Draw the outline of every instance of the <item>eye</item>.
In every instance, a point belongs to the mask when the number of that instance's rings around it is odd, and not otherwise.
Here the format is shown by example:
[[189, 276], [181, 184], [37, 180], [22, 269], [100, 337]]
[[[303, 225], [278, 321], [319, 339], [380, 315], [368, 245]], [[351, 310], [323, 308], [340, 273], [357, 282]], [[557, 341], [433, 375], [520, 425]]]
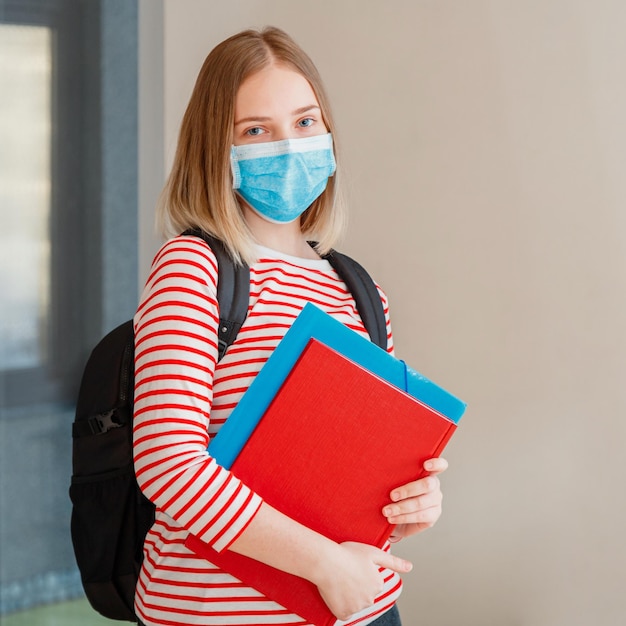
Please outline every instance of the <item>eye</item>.
[[246, 135], [253, 136], [258, 136], [264, 133], [265, 132], [262, 128], [258, 127], [252, 127], [254, 128], [247, 129], [245, 132]]
[[314, 118], [309, 117], [301, 120], [298, 123], [299, 126], [304, 128], [312, 126], [315, 122]]

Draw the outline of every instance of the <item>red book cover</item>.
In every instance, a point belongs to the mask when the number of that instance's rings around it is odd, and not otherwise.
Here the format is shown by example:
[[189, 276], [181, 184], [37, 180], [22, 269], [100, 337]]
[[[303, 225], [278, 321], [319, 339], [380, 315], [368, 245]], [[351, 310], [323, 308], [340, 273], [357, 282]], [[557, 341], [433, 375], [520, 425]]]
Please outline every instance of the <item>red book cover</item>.
[[[313, 338], [303, 352], [231, 467], [231, 471], [268, 503], [292, 518], [337, 542], [358, 541], [382, 547], [393, 529], [381, 512], [392, 489], [423, 476], [423, 462], [440, 454], [456, 428], [454, 423], [413, 397], [363, 368]], [[312, 583], [228, 550], [218, 553], [196, 537], [189, 536], [186, 546], [316, 626], [329, 626], [337, 622]]]

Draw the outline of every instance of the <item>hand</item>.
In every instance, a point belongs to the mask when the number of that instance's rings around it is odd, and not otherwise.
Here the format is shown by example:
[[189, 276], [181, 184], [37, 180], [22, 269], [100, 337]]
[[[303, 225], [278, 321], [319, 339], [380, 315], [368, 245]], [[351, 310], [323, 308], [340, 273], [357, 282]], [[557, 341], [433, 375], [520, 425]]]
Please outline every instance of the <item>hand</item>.
[[428, 459], [424, 464], [424, 469], [428, 471], [428, 475], [418, 480], [396, 488], [390, 493], [391, 503], [383, 508], [383, 513], [395, 527], [390, 538], [391, 543], [396, 542], [403, 538], [420, 532], [433, 526], [440, 517], [442, 510], [442, 500], [443, 496], [440, 487], [440, 482], [436, 475], [446, 470], [448, 466], [447, 460], [441, 458]]
[[352, 542], [337, 544], [332, 558], [324, 561], [322, 574], [315, 581], [321, 596], [335, 616], [341, 620], [346, 620], [352, 615], [374, 604], [376, 597], [383, 591], [384, 581], [379, 568], [386, 568], [402, 574], [412, 570], [412, 563], [368, 544]]

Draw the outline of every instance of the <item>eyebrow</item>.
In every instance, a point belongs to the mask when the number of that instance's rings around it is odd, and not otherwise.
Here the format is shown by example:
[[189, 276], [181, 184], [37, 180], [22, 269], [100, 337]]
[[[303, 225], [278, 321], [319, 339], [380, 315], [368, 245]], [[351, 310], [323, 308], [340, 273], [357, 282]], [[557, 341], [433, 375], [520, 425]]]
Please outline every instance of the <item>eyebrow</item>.
[[[249, 116], [235, 121], [234, 125], [237, 126], [243, 123], [256, 122], [264, 122], [271, 121], [272, 117], [262, 116]], [[300, 115], [314, 109], [321, 110], [319, 106], [315, 104], [311, 104], [297, 109], [292, 112], [292, 115]]]

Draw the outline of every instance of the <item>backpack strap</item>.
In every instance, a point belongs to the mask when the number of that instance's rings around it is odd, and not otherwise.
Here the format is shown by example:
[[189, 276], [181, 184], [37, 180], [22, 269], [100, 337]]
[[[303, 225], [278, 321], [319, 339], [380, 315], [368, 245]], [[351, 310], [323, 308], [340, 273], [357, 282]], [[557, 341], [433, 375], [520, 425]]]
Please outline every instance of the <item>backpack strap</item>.
[[[217, 297], [220, 308], [220, 322], [218, 332], [219, 355], [218, 360], [222, 358], [227, 349], [234, 341], [247, 316], [249, 303], [250, 271], [246, 264], [237, 264], [233, 260], [222, 241], [199, 229], [190, 229], [181, 234], [188, 236], [193, 236], [203, 239], [211, 248], [217, 258], [219, 275], [217, 289]], [[366, 270], [352, 258], [332, 249], [324, 258], [328, 261], [345, 283], [354, 298], [359, 314], [373, 343], [386, 350], [387, 346], [387, 332], [384, 308], [377, 288], [373, 280]], [[309, 242], [314, 248], [315, 242]]]
[[193, 236], [203, 239], [210, 247], [216, 257], [218, 266], [217, 300], [219, 304], [220, 317], [218, 332], [218, 361], [222, 359], [227, 349], [234, 341], [248, 313], [249, 301], [250, 273], [248, 265], [235, 263], [222, 241], [199, 229], [190, 229], [181, 234], [188, 236]]
[[388, 343], [385, 313], [379, 292], [372, 278], [362, 266], [350, 257], [332, 249], [324, 258], [328, 261], [345, 283], [354, 298], [358, 311], [373, 343], [386, 350]]
[[[132, 412], [134, 377], [134, 335], [133, 320], [131, 319], [109, 332], [94, 349], [85, 368], [77, 405], [77, 415], [84, 416], [73, 423], [73, 434], [75, 438], [105, 433], [132, 421]], [[218, 361], [223, 357], [229, 345], [233, 343], [247, 315], [249, 302], [249, 270], [247, 266], [235, 263], [221, 241], [199, 230], [187, 230], [183, 234], [201, 238], [210, 246], [216, 257], [218, 265], [218, 275], [217, 296], [220, 313], [218, 336]], [[101, 384], [102, 372], [119, 372], [120, 379], [116, 385], [110, 385], [110, 396], [102, 397], [109, 390]], [[98, 399], [102, 406], [93, 406], [92, 398]]]

